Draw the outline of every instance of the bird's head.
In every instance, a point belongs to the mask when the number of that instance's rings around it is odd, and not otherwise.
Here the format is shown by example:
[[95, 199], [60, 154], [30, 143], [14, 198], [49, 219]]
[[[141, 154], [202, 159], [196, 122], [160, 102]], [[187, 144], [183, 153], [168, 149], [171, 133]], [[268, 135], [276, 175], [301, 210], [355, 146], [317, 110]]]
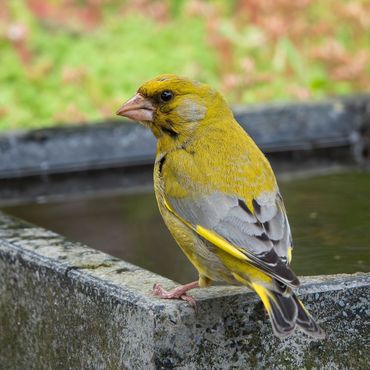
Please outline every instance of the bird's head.
[[191, 137], [196, 129], [201, 126], [205, 127], [215, 121], [219, 117], [232, 114], [225, 101], [219, 93], [207, 85], [171, 74], [161, 75], [143, 84], [138, 90], [136, 95], [125, 103], [117, 112], [117, 114], [139, 122], [150, 128], [157, 138], [180, 145]]

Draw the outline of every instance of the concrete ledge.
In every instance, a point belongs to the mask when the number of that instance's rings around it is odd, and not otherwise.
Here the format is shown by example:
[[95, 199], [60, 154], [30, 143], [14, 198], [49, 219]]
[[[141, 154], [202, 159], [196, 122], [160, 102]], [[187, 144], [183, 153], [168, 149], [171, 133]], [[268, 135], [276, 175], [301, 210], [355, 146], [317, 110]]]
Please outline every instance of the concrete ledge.
[[273, 337], [269, 322], [256, 296], [242, 288], [230, 287], [215, 287], [203, 290], [194, 290], [193, 296], [198, 300], [198, 310], [194, 311], [186, 302], [157, 300], [149, 293], [154, 283], [159, 282], [168, 287], [175, 286], [174, 282], [80, 244], [71, 242], [54, 233], [0, 214], [0, 362], [3, 369], [63, 369], [67, 368], [100, 369], [235, 369], [262, 368], [286, 369], [295, 368], [318, 368], [323, 369], [344, 368], [368, 368], [369, 354], [367, 350], [370, 285], [370, 274], [341, 275], [305, 278], [299, 293], [309, 309], [327, 332], [328, 338], [322, 341], [315, 341], [300, 333], [283, 340]]

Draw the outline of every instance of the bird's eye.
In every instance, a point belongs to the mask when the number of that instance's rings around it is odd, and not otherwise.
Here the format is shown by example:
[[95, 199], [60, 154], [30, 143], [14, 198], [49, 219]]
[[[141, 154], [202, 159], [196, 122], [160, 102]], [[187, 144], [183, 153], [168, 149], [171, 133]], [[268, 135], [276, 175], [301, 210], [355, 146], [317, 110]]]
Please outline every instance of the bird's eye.
[[160, 97], [161, 101], [165, 102], [169, 102], [173, 97], [173, 92], [169, 90], [167, 90], [163, 91], [160, 95]]

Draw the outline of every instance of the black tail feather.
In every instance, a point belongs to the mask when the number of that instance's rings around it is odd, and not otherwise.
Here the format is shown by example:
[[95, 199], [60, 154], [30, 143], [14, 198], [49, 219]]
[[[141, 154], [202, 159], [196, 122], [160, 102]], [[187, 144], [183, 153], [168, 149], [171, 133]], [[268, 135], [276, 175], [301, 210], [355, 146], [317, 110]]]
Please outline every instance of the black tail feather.
[[308, 312], [301, 301], [293, 294], [292, 298], [295, 302], [298, 308], [298, 314], [296, 322], [297, 326], [308, 335], [318, 338], [325, 338], [325, 333], [315, 321], [311, 315]]
[[285, 337], [291, 334], [297, 326], [307, 334], [316, 338], [324, 338], [325, 334], [305, 308], [302, 302], [292, 293], [288, 296], [280, 293], [272, 291], [260, 285], [252, 284], [253, 287], [262, 300], [271, 320], [273, 330], [275, 335], [279, 337]]
[[289, 297], [285, 297], [278, 293], [273, 292], [269, 292], [270, 294], [271, 313], [269, 313], [275, 335], [279, 337], [284, 337], [290, 335], [295, 329], [298, 312], [297, 307], [293, 300]]

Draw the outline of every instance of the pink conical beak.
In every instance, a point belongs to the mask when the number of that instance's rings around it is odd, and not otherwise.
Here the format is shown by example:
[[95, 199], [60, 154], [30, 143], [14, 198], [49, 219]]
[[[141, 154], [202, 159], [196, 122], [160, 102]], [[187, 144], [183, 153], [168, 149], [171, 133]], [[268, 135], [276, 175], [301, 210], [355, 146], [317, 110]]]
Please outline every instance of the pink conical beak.
[[151, 101], [143, 96], [139, 92], [135, 96], [123, 104], [121, 108], [115, 114], [137, 121], [141, 121], [152, 122], [154, 118], [154, 112], [155, 108]]

